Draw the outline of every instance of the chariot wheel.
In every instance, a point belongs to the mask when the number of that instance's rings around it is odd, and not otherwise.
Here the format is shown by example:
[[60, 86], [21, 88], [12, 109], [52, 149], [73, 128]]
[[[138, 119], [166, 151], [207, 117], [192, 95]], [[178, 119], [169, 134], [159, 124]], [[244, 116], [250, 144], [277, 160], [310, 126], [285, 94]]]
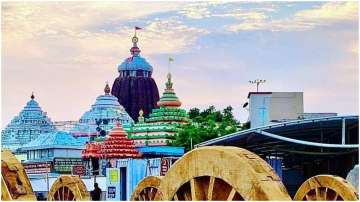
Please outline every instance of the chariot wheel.
[[85, 184], [83, 182], [80, 178], [79, 176], [64, 175], [60, 176], [59, 176], [52, 186], [49, 192], [48, 197], [48, 201], [90, 201], [90, 195], [86, 188]]
[[268, 164], [258, 156], [244, 149], [226, 146], [211, 146], [195, 149], [187, 153], [172, 166], [162, 180], [158, 191], [154, 200], [260, 200], [291, 200], [291, 199], [281, 181], [269, 164]]
[[311, 200], [324, 201], [332, 200], [333, 201], [347, 201], [345, 200], [355, 201], [359, 200], [358, 194], [355, 188], [349, 183], [344, 179], [340, 177], [331, 175], [319, 175], [312, 177], [305, 181], [300, 187], [294, 196], [294, 200], [299, 201], [307, 201]]
[[2, 150], [1, 153], [1, 200], [8, 201], [16, 200], [25, 201], [36, 201], [36, 197], [34, 193], [29, 179], [22, 164], [18, 161], [13, 153], [9, 150]]
[[160, 185], [163, 176], [147, 176], [149, 177], [145, 177], [136, 187], [132, 195], [130, 200], [133, 201], [153, 201]]

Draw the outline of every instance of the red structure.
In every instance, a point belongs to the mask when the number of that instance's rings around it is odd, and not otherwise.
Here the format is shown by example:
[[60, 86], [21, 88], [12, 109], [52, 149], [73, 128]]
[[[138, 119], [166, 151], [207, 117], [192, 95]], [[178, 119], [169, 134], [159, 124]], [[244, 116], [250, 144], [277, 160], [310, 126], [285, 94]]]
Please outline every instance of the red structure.
[[93, 142], [95, 143], [87, 143], [85, 148], [82, 152], [82, 158], [84, 159], [88, 159], [93, 158], [100, 159], [102, 156], [101, 151], [101, 147], [102, 143], [98, 142]]
[[141, 154], [135, 149], [135, 146], [133, 140], [129, 139], [128, 140], [127, 134], [122, 127], [120, 123], [117, 123], [115, 127], [111, 130], [109, 134], [106, 138], [101, 147], [102, 158], [108, 159], [135, 158], [140, 158]]

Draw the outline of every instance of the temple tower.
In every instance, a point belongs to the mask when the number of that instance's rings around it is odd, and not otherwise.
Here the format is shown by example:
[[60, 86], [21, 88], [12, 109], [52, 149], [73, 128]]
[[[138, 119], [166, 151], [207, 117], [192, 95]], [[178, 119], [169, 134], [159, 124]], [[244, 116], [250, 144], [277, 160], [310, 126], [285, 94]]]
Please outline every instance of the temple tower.
[[130, 50], [131, 56], [123, 61], [118, 67], [119, 76], [116, 78], [112, 87], [112, 94], [117, 97], [119, 102], [125, 109], [135, 122], [138, 120], [138, 112], [142, 109], [145, 117], [149, 117], [148, 116], [152, 109], [157, 108], [157, 103], [159, 100], [159, 94], [158, 89], [156, 83], [152, 77], [153, 67], [146, 61], [147, 60], [139, 55], [141, 51], [137, 45], [138, 39], [135, 32], [133, 39], [132, 37], [133, 46]]

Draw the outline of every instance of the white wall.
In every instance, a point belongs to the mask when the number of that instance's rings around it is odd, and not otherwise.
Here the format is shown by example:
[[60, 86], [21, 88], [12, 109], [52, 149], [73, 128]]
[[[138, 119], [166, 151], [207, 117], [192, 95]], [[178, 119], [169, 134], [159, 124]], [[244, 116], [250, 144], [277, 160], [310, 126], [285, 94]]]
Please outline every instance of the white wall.
[[271, 93], [256, 93], [250, 94], [249, 101], [249, 105], [250, 127], [253, 128], [263, 126], [268, 124], [272, 121], [293, 120], [298, 118], [304, 112], [303, 101], [303, 92], [273, 92]]

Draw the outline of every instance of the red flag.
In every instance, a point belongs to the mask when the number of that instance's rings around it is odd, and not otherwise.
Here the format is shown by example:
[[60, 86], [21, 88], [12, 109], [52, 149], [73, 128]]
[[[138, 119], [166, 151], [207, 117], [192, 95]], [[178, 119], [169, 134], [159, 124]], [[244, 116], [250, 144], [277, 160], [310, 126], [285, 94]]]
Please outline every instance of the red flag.
[[135, 30], [141, 30], [142, 28], [135, 26]]

